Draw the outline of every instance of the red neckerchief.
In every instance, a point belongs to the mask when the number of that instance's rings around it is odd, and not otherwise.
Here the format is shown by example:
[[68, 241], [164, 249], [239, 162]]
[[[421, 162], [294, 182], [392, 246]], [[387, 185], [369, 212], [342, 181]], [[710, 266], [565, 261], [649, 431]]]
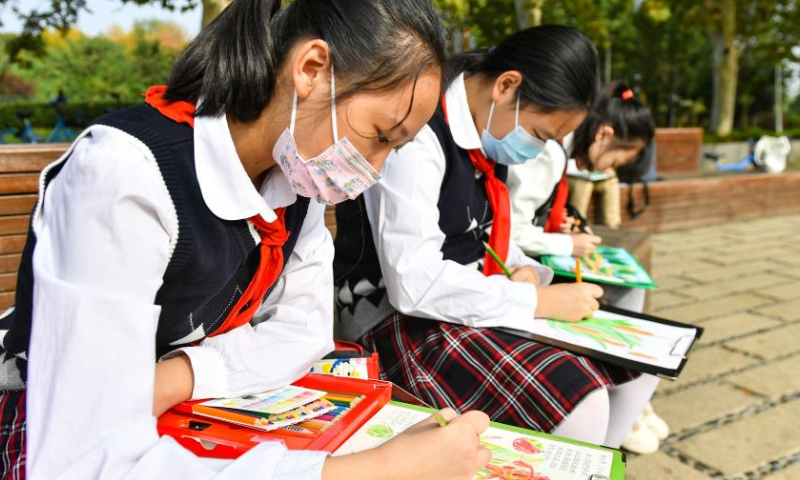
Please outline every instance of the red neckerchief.
[[[493, 221], [488, 243], [501, 259], [506, 262], [508, 255], [510, 239], [510, 198], [508, 189], [505, 183], [496, 176], [495, 171], [496, 164], [492, 159], [487, 159], [480, 149], [472, 149], [466, 151], [474, 167], [483, 174], [485, 187], [490, 206], [493, 212]], [[503, 273], [500, 266], [487, 251], [484, 260], [484, 272], [486, 276]], [[441, 98], [442, 107], [446, 123], [449, 125], [445, 96]]]
[[548, 233], [559, 233], [562, 231], [560, 227], [564, 220], [566, 210], [566, 206], [568, 198], [568, 191], [567, 176], [565, 173], [557, 186], [556, 196], [550, 210], [548, 220], [544, 227], [544, 231]]
[[[282, 247], [290, 235], [286, 231], [284, 218], [285, 208], [280, 208], [275, 210], [278, 219], [268, 224], [259, 214], [249, 218], [261, 237], [259, 266], [247, 288], [219, 327], [212, 332], [206, 333], [209, 337], [221, 334], [249, 323], [265, 297], [269, 289], [276, 281], [282, 270], [284, 261]], [[145, 102], [153, 107], [166, 117], [178, 123], [184, 123], [194, 127], [194, 118], [195, 106], [192, 102], [180, 101], [170, 102], [162, 98], [167, 89], [164, 85], [150, 87], [145, 95]]]

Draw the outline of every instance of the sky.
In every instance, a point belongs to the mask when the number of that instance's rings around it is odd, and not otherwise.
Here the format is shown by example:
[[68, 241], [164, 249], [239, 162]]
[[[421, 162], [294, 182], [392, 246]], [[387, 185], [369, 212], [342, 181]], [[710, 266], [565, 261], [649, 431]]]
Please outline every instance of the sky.
[[[97, 35], [105, 33], [112, 25], [118, 25], [126, 30], [130, 29], [135, 21], [148, 19], [171, 20], [183, 28], [191, 38], [199, 31], [201, 20], [201, 9], [197, 8], [187, 12], [171, 12], [156, 5], [139, 6], [112, 0], [88, 0], [87, 4], [91, 12], [82, 12], [79, 17], [77, 26], [80, 30], [89, 35]], [[1, 32], [19, 32], [22, 26], [9, 7], [0, 10], [4, 25], [0, 28]], [[50, 3], [46, 0], [23, 0], [15, 4], [25, 10], [38, 7], [44, 8]]]

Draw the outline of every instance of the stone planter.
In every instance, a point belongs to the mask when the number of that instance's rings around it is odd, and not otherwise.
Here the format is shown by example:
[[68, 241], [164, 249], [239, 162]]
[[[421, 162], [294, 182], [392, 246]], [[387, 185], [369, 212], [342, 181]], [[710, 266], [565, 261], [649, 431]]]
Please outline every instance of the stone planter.
[[703, 128], [658, 128], [655, 135], [657, 154], [657, 170], [659, 174], [663, 172], [696, 172], [700, 170], [700, 160], [702, 148]]

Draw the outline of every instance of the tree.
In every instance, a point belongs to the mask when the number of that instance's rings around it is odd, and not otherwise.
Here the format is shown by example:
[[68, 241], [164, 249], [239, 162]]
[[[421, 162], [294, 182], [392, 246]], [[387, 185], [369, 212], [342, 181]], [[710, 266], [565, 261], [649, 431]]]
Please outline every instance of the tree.
[[634, 2], [630, 0], [571, 0], [573, 1], [553, 2], [548, 3], [544, 10], [544, 20], [548, 23], [559, 23], [574, 26], [584, 32], [595, 44], [604, 55], [604, 78], [606, 82], [610, 81], [612, 76], [612, 50], [617, 42], [624, 43], [637, 35], [633, 26]]
[[[86, 0], [49, 0], [49, 6], [33, 8], [29, 5], [25, 7], [25, 0], [0, 0], [0, 14], [10, 10], [22, 21], [23, 27], [21, 34], [12, 41], [6, 43], [6, 50], [12, 63], [17, 62], [22, 51], [38, 54], [42, 53], [42, 44], [41, 37], [43, 32], [49, 29], [54, 29], [63, 33], [67, 32], [77, 21], [79, 15], [89, 11]], [[203, 9], [202, 23], [205, 25], [218, 15], [231, 0], [106, 0], [139, 5], [156, 4], [170, 11], [178, 10], [183, 11], [191, 10], [201, 5]], [[0, 15], [0, 28], [4, 25]]]
[[715, 134], [723, 137], [730, 134], [734, 123], [740, 59], [743, 52], [758, 42], [760, 38], [772, 37], [772, 48], [782, 51], [785, 59], [793, 45], [797, 44], [797, 32], [800, 27], [800, 12], [796, 0], [703, 0], [699, 3], [695, 0], [676, 0], [677, 3], [691, 10], [690, 20], [705, 29], [712, 45], [713, 77], [713, 94], [710, 130]]
[[45, 51], [42, 56], [26, 58], [29, 64], [25, 69], [15, 65], [11, 72], [23, 80], [36, 85], [35, 100], [47, 101], [61, 89], [73, 101], [98, 101], [112, 98], [135, 99], [150, 85], [164, 83], [171, 66], [183, 45], [166, 46], [159, 37], [178, 28], [174, 25], [157, 21], [137, 22], [130, 32], [115, 31], [110, 37], [88, 37], [73, 29], [65, 37], [52, 30], [43, 31], [42, 37], [45, 44]]

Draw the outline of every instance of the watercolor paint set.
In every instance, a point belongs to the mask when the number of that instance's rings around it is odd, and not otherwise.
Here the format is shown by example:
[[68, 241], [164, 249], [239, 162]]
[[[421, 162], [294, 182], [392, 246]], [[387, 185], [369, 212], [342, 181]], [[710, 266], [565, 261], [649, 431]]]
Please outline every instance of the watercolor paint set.
[[335, 342], [336, 350], [332, 352], [322, 359], [314, 363], [311, 369], [311, 373], [325, 374], [339, 376], [361, 378], [380, 379], [378, 355], [375, 353], [369, 353], [360, 345], [356, 343], [337, 340]]
[[[158, 430], [160, 435], [169, 435], [190, 451], [202, 457], [223, 458], [235, 458], [259, 444], [265, 442], [278, 442], [293, 450], [317, 450], [333, 452], [364, 424], [370, 418], [392, 399], [392, 384], [384, 381], [314, 374], [310, 374], [294, 383], [293, 387], [318, 391], [321, 396], [305, 405], [306, 414], [275, 426], [269, 424], [270, 420], [295, 414], [290, 410], [279, 413], [277, 417], [264, 416], [271, 414], [242, 410], [238, 410], [223, 405], [232, 399], [185, 402], [176, 406], [158, 418]], [[257, 396], [250, 396], [244, 404], [258, 404]], [[260, 404], [256, 408], [263, 408], [266, 404]]]

